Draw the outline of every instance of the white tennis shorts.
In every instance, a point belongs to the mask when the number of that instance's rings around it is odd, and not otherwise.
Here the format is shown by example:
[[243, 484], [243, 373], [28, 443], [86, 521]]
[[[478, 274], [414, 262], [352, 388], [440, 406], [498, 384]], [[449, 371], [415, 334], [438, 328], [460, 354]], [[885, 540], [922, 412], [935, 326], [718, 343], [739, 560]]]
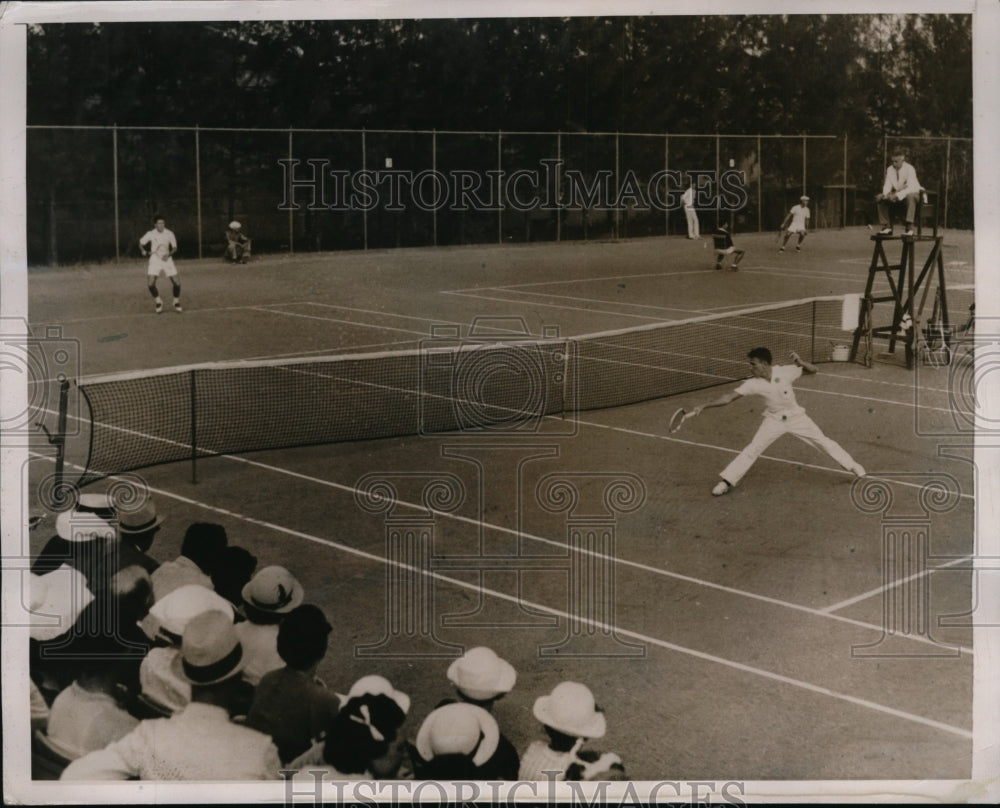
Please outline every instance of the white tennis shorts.
[[164, 260], [155, 254], [149, 256], [149, 261], [147, 271], [147, 276], [159, 276], [161, 272], [166, 274], [167, 277], [172, 277], [177, 275], [177, 270], [171, 256]]

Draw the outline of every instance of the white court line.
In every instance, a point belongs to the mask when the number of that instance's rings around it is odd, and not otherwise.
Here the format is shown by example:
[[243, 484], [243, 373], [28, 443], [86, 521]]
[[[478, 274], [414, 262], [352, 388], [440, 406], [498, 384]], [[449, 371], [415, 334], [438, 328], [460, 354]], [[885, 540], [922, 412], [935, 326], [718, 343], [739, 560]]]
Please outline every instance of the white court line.
[[580, 283], [601, 282], [635, 278], [652, 277], [666, 277], [693, 274], [702, 274], [705, 270], [700, 269], [696, 270], [666, 271], [659, 272], [639, 273], [624, 275], [618, 274], [610, 276], [585, 277], [570, 278], [486, 287], [473, 287], [450, 290], [440, 290], [446, 293], [451, 292], [474, 292], [482, 289], [513, 290], [536, 286], [542, 286], [563, 285], [571, 283]]
[[[253, 525], [316, 543], [372, 561], [380, 565], [387, 565], [417, 573], [465, 589], [569, 620], [579, 621], [604, 632], [613, 632], [620, 637], [626, 637], [756, 676], [785, 684], [908, 721], [926, 726], [968, 739], [974, 738], [972, 731], [931, 719], [770, 671], [669, 642], [652, 636], [587, 618], [524, 599], [521, 595], [511, 595], [482, 586], [451, 578], [446, 575], [393, 560], [327, 539], [215, 506], [151, 486], [150, 491], [159, 495], [237, 519]], [[43, 457], [54, 462], [54, 458], [34, 453], [36, 457]]]
[[930, 572], [944, 570], [961, 563], [972, 560], [975, 556], [961, 556], [936, 567], [924, 570], [893, 582], [837, 603], [823, 608], [819, 611], [830, 613], [882, 594], [902, 584], [911, 582], [927, 576]]
[[315, 320], [319, 320], [327, 322], [344, 324], [373, 329], [391, 331], [416, 335], [427, 336], [426, 332], [409, 329], [398, 328], [385, 325], [380, 325], [364, 323], [337, 318], [283, 311], [267, 308], [253, 306], [248, 309], [286, 316]]
[[[659, 317], [654, 317], [650, 315], [641, 315], [624, 312], [608, 311], [598, 309], [538, 302], [533, 302], [529, 305], [557, 309], [586, 312], [592, 314], [602, 314], [615, 317], [623, 317], [640, 319], [666, 323], [673, 322]], [[440, 294], [507, 303], [513, 303], [517, 302], [526, 303], [526, 301], [514, 301], [504, 298], [454, 291], [444, 291]]]
[[350, 351], [365, 352], [372, 349], [391, 350], [400, 346], [405, 346], [412, 348], [414, 344], [412, 340], [401, 340], [393, 342], [386, 342], [347, 346], [339, 345], [332, 348], [312, 349], [314, 350], [260, 355], [248, 357], [243, 361], [262, 361], [283, 358], [300, 358], [314, 355], [320, 357], [338, 355], [350, 355]]
[[908, 407], [923, 410], [943, 412], [950, 414], [954, 414], [954, 409], [923, 404], [916, 404], [912, 402], [881, 399], [863, 395], [843, 393], [838, 391], [823, 390], [814, 388], [800, 387], [795, 392], [810, 392], [825, 395], [829, 395], [852, 399], [858, 399], [878, 403]]
[[[604, 299], [600, 298], [595, 299], [568, 295], [527, 291], [509, 290], [503, 287], [487, 287], [483, 291], [509, 292], [515, 295], [530, 295], [536, 297], [544, 297], [583, 302], [588, 302], [653, 310], [658, 311], [672, 311], [690, 314], [696, 314], [706, 310], [698, 309], [689, 309], [665, 306], [657, 306]], [[515, 298], [509, 302], [522, 302]]]

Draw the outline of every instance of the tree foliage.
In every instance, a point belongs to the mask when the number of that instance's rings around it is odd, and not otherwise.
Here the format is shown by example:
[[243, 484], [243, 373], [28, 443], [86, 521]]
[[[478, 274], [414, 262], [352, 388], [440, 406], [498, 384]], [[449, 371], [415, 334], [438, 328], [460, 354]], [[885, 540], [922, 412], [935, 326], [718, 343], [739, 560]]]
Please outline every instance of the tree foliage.
[[33, 124], [156, 125], [548, 131], [625, 131], [658, 132], [928, 134], [962, 136], [972, 135], [972, 42], [970, 15], [756, 15], [752, 16], [681, 16], [161, 23], [59, 24], [30, 27], [28, 61], [28, 122]]

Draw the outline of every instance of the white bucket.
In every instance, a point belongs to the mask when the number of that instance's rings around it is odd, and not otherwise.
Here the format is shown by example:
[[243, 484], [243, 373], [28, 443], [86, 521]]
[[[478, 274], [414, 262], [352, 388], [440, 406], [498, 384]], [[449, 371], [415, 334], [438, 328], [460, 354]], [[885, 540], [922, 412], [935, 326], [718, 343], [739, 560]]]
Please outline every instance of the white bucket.
[[850, 347], [846, 345], [841, 344], [837, 345], [833, 345], [831, 353], [831, 361], [840, 362], [844, 362], [848, 361], [850, 354]]

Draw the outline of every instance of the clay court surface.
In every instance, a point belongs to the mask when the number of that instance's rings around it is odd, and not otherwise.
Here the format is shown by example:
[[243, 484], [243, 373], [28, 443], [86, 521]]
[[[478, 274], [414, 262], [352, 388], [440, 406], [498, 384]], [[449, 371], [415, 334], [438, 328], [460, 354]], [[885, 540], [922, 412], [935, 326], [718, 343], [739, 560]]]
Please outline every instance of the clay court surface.
[[[588, 746], [620, 753], [631, 779], [966, 779], [971, 769], [973, 657], [971, 621], [974, 500], [970, 437], [954, 419], [954, 366], [905, 368], [896, 360], [864, 365], [829, 361], [797, 383], [797, 397], [816, 422], [869, 470], [864, 484], [794, 437], [780, 438], [729, 496], [711, 497], [718, 473], [749, 440], [760, 421], [759, 401], [750, 399], [705, 412], [671, 435], [666, 424], [676, 407], [708, 401], [732, 385], [615, 408], [574, 412], [534, 435], [415, 435], [199, 459], [195, 483], [189, 462], [140, 469], [167, 521], [150, 552], [160, 560], [175, 558], [188, 523], [218, 521], [263, 564], [287, 565], [336, 627], [319, 676], [341, 693], [362, 674], [380, 672], [413, 697], [407, 733], [451, 690], [444, 671], [461, 648], [488, 644], [518, 669], [517, 686], [494, 710], [502, 730], [521, 751], [542, 732], [531, 713], [533, 701], [564, 679], [585, 682], [608, 715], [608, 734]], [[713, 271], [712, 245], [676, 237], [619, 242], [518, 245], [264, 256], [243, 267], [185, 255], [185, 234], [178, 232], [184, 314], [169, 311], [169, 282], [159, 281], [168, 311], [157, 317], [144, 286], [145, 261], [30, 271], [29, 318], [33, 329], [60, 325], [63, 338], [77, 340], [83, 376], [215, 361], [379, 352], [421, 347], [438, 326], [458, 326], [464, 338], [474, 318], [504, 318], [540, 336], [550, 328], [567, 338], [802, 298], [863, 292], [872, 246], [865, 228], [812, 232], [800, 252], [778, 253], [773, 234], [736, 235], [748, 253], [738, 273]], [[973, 284], [972, 233], [947, 232], [943, 248], [948, 284]], [[585, 555], [591, 590], [573, 593], [566, 545], [574, 529], [602, 536], [601, 552]], [[387, 538], [400, 523], [433, 536], [430, 560], [394, 556]], [[399, 499], [390, 512], [364, 508], [358, 493], [371, 475], [392, 479]], [[458, 500], [431, 513], [420, 507], [424, 483], [433, 477], [457, 480]], [[572, 508], [545, 507], [545, 492], [560, 477], [579, 497]], [[609, 511], [603, 491], [613, 479], [627, 480], [632, 499]], [[71, 475], [84, 463], [85, 430], [68, 444]], [[32, 488], [52, 469], [51, 459], [36, 455], [28, 472]], [[32, 535], [39, 545], [52, 533], [48, 521]], [[155, 419], [157, 401], [134, 401]], [[945, 494], [921, 496], [929, 483]], [[593, 600], [583, 620], [579, 604]]]

